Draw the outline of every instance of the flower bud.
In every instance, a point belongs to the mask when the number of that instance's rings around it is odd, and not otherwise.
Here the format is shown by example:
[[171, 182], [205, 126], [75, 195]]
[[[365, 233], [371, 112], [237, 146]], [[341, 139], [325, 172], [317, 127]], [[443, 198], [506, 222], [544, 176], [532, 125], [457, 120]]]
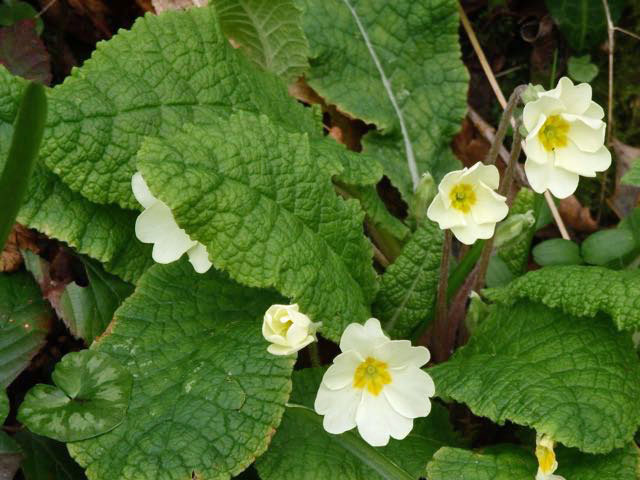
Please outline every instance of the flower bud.
[[437, 186], [433, 177], [428, 173], [424, 173], [421, 178], [410, 206], [411, 213], [414, 218], [418, 220], [425, 218], [428, 207], [437, 193]]
[[511, 215], [497, 226], [494, 241], [494, 247], [497, 248], [503, 246], [519, 236], [523, 231], [523, 230], [533, 226], [536, 220], [532, 210], [530, 210], [523, 214], [513, 214]]
[[262, 331], [264, 338], [271, 343], [268, 348], [269, 353], [276, 355], [289, 355], [298, 351], [316, 340], [315, 333], [322, 323], [315, 323], [310, 320], [309, 317], [299, 312], [299, 308], [297, 304], [289, 305], [280, 305], [276, 304], [269, 307], [264, 316]]

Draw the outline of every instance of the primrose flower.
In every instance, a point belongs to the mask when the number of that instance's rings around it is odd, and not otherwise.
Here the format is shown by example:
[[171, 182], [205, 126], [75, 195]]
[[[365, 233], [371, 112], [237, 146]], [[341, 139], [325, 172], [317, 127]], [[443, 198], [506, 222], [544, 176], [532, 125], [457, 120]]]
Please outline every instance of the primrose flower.
[[316, 340], [316, 331], [321, 326], [321, 322], [315, 323], [310, 320], [309, 317], [299, 312], [299, 308], [297, 304], [289, 305], [280, 305], [276, 304], [269, 307], [264, 316], [262, 331], [264, 338], [271, 343], [267, 349], [269, 353], [276, 355], [289, 355], [298, 351]]
[[212, 264], [209, 260], [205, 246], [201, 243], [192, 240], [185, 231], [178, 226], [169, 207], [163, 202], [153, 196], [140, 172], [136, 172], [132, 178], [132, 188], [135, 198], [145, 209], [137, 218], [135, 226], [136, 236], [142, 243], [153, 243], [152, 257], [157, 263], [166, 264], [177, 260], [186, 252], [190, 262], [197, 273], [204, 273], [210, 269]]
[[541, 193], [548, 189], [556, 197], [564, 199], [576, 191], [580, 176], [595, 177], [597, 172], [606, 170], [611, 165], [611, 154], [604, 145], [606, 124], [602, 120], [604, 112], [600, 106], [591, 100], [592, 90], [589, 84], [585, 83], [574, 85], [568, 77], [562, 77], [555, 89], [536, 93], [539, 98], [526, 104], [523, 113], [523, 124], [528, 133], [524, 143], [524, 150], [526, 154], [525, 171], [529, 182], [534, 191]]
[[478, 162], [473, 167], [450, 172], [443, 178], [438, 187], [438, 192], [428, 209], [427, 214], [428, 218], [438, 223], [441, 229], [450, 229], [459, 241], [468, 245], [472, 244], [478, 239], [488, 239], [493, 236], [496, 223], [505, 218], [508, 212], [506, 198], [493, 191], [499, 187], [499, 173], [496, 167]]
[[432, 378], [419, 368], [427, 363], [430, 357], [429, 352], [425, 347], [412, 347], [408, 340], [390, 340], [383, 332], [377, 319], [371, 318], [364, 325], [353, 323], [345, 329], [340, 342], [341, 351], [324, 375], [315, 402], [315, 411], [324, 416], [323, 425], [326, 431], [333, 434], [339, 434], [356, 427], [362, 438], [372, 446], [386, 446], [390, 437], [401, 440], [406, 437], [413, 428], [413, 418], [428, 416], [431, 409], [430, 398], [436, 393]]
[[554, 447], [554, 441], [546, 435], [538, 435], [536, 439], [536, 448], [535, 452], [539, 465], [535, 480], [565, 480], [564, 477], [553, 474], [558, 467], [558, 463], [555, 456]]

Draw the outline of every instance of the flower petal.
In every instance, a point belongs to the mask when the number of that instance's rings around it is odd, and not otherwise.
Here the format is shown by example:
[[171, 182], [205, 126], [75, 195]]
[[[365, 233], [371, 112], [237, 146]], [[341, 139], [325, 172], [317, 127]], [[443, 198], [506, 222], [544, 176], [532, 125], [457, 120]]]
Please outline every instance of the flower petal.
[[525, 163], [525, 172], [532, 189], [538, 193], [543, 193], [547, 190], [550, 190], [552, 194], [558, 198], [565, 198], [574, 193], [578, 185], [579, 179], [579, 174], [554, 166], [553, 161], [542, 165], [528, 159]]
[[403, 368], [410, 365], [418, 368], [426, 364], [430, 358], [430, 353], [428, 349], [422, 346], [413, 347], [410, 341], [406, 340], [393, 340], [378, 347], [373, 353], [373, 357], [388, 364], [389, 368], [394, 369]]
[[280, 356], [293, 354], [301, 349], [313, 341], [313, 339], [307, 343], [308, 344], [300, 345], [293, 347], [287, 345], [283, 345], [271, 344], [266, 348], [268, 352], [274, 355], [280, 355]]
[[558, 82], [558, 86], [560, 89], [560, 96], [559, 98], [565, 106], [567, 112], [579, 115], [583, 114], [590, 107], [592, 96], [592, 87], [587, 83], [582, 83], [575, 85], [568, 77], [562, 77]]
[[552, 153], [546, 150], [546, 149], [541, 142], [538, 135], [547, 118], [545, 115], [541, 115], [538, 122], [532, 131], [530, 131], [525, 140], [523, 146], [526, 156], [534, 161], [538, 163], [545, 163], [553, 160]]
[[451, 228], [452, 232], [459, 241], [467, 245], [471, 245], [478, 239], [487, 239], [492, 237], [494, 233], [496, 223], [492, 222], [479, 224], [470, 219], [465, 226], [456, 226]]
[[321, 383], [331, 390], [336, 390], [344, 388], [352, 384], [353, 383], [355, 371], [359, 364], [365, 360], [356, 352], [352, 350], [341, 353], [337, 356], [336, 356], [332, 364], [325, 373]]
[[427, 211], [427, 217], [438, 224], [441, 229], [448, 229], [455, 225], [465, 225], [466, 223], [464, 214], [450, 206], [448, 208], [444, 203], [442, 194], [438, 193], [433, 200]]
[[[533, 101], [526, 104], [523, 111], [523, 123], [528, 132], [530, 132], [538, 125], [540, 116], [544, 115], [548, 117], [555, 114], [563, 112], [565, 109], [561, 101], [550, 96], [542, 96], [537, 100]], [[549, 92], [545, 92], [547, 95]]]
[[157, 200], [153, 195], [149, 189], [147, 185], [140, 172], [136, 172], [132, 177], [132, 190], [135, 198], [145, 209], [151, 207]]
[[189, 259], [189, 261], [192, 265], [197, 273], [205, 273], [213, 266], [209, 259], [208, 254], [204, 245], [198, 242], [195, 246], [190, 248], [187, 252]]
[[375, 319], [369, 319], [364, 326], [357, 323], [353, 323], [347, 326], [341, 337], [340, 344], [340, 348], [342, 352], [346, 352], [350, 350], [354, 350], [364, 358], [371, 355], [372, 351], [381, 344], [391, 341], [384, 333], [381, 328], [379, 321]]
[[413, 420], [398, 414], [389, 403], [385, 395], [379, 395], [375, 396], [370, 394], [365, 391], [360, 404], [357, 409], [356, 416], [356, 424], [361, 437], [368, 443], [373, 446], [387, 446], [390, 436], [399, 440], [404, 439], [410, 432], [413, 427]]
[[583, 116], [595, 119], [600, 120], [604, 118], [604, 111], [602, 107], [592, 100], [589, 106], [586, 111], [582, 114]]
[[355, 389], [350, 386], [340, 390], [330, 390], [321, 383], [314, 404], [314, 408], [317, 413], [324, 416], [323, 422], [323, 426], [326, 431], [333, 434], [340, 434], [353, 428], [356, 426], [356, 413], [362, 399], [362, 390]]
[[462, 178], [467, 179], [472, 183], [475, 184], [482, 182], [492, 189], [496, 189], [499, 187], [500, 177], [498, 169], [493, 165], [485, 165], [481, 162], [477, 162], [463, 174]]
[[451, 202], [449, 196], [451, 190], [458, 182], [459, 184], [460, 179], [468, 169], [465, 168], [461, 170], [453, 171], [446, 174], [441, 181], [438, 186], [438, 191], [441, 197], [441, 200], [447, 210], [451, 207]]
[[594, 152], [601, 148], [604, 144], [606, 125], [604, 122], [585, 117], [570, 115], [563, 115], [561, 116], [571, 124], [567, 136], [582, 150], [588, 152]]
[[477, 201], [470, 211], [475, 223], [480, 224], [500, 221], [506, 217], [508, 213], [508, 207], [506, 203], [506, 197], [502, 196], [495, 192], [488, 186], [481, 182], [475, 189]]
[[556, 166], [561, 167], [569, 171], [583, 176], [594, 177], [596, 172], [606, 170], [611, 164], [612, 159], [611, 154], [605, 146], [601, 146], [596, 152], [586, 152], [581, 150], [570, 140], [567, 146], [561, 149], [556, 149]]
[[435, 385], [430, 375], [418, 368], [412, 366], [400, 372], [393, 374], [393, 378], [391, 383], [385, 386], [383, 393], [387, 398], [394, 410], [403, 416], [409, 418], [425, 417], [430, 413], [431, 407], [430, 397], [434, 396], [435, 392]]

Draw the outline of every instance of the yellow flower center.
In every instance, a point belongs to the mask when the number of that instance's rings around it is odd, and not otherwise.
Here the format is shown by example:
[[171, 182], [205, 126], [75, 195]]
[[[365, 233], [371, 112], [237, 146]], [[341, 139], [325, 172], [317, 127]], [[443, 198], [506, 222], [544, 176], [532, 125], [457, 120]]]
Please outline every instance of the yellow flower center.
[[566, 147], [568, 137], [567, 135], [571, 125], [559, 115], [554, 115], [549, 117], [548, 117], [539, 132], [538, 135], [539, 140], [547, 151], [552, 151], [556, 148]]
[[451, 201], [452, 207], [464, 213], [468, 213], [473, 205], [476, 203], [476, 195], [471, 184], [461, 183], [452, 188], [449, 196]]
[[379, 395], [385, 385], [391, 383], [392, 379], [388, 369], [388, 365], [384, 362], [375, 359], [371, 357], [367, 357], [356, 369], [354, 374], [353, 385], [354, 388], [361, 389], [367, 388], [369, 392], [376, 396]]
[[539, 467], [543, 474], [547, 475], [553, 473], [556, 459], [555, 455], [554, 450], [542, 445], [538, 445], [536, 448], [535, 453], [539, 463]]

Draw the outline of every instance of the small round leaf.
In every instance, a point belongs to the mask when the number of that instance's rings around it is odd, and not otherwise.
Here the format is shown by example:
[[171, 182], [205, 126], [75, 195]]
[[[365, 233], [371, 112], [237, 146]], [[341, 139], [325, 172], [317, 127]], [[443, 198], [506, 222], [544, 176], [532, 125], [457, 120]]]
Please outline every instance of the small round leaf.
[[28, 392], [20, 408], [18, 417], [32, 432], [65, 442], [74, 441], [91, 438], [112, 430], [122, 422], [126, 413], [132, 386], [132, 375], [114, 359], [106, 354], [91, 350], [84, 350], [67, 354], [56, 367], [51, 377], [57, 386], [38, 384]]
[[580, 253], [580, 248], [575, 242], [568, 240], [557, 238], [544, 241], [535, 246], [532, 251], [533, 257], [536, 263], [541, 266], [562, 265], [578, 265], [583, 263]]
[[594, 265], [605, 265], [612, 261], [616, 260], [633, 251], [636, 245], [632, 232], [626, 229], [619, 228], [617, 229], [602, 230], [592, 234], [586, 238], [581, 247], [583, 257], [586, 263]]

